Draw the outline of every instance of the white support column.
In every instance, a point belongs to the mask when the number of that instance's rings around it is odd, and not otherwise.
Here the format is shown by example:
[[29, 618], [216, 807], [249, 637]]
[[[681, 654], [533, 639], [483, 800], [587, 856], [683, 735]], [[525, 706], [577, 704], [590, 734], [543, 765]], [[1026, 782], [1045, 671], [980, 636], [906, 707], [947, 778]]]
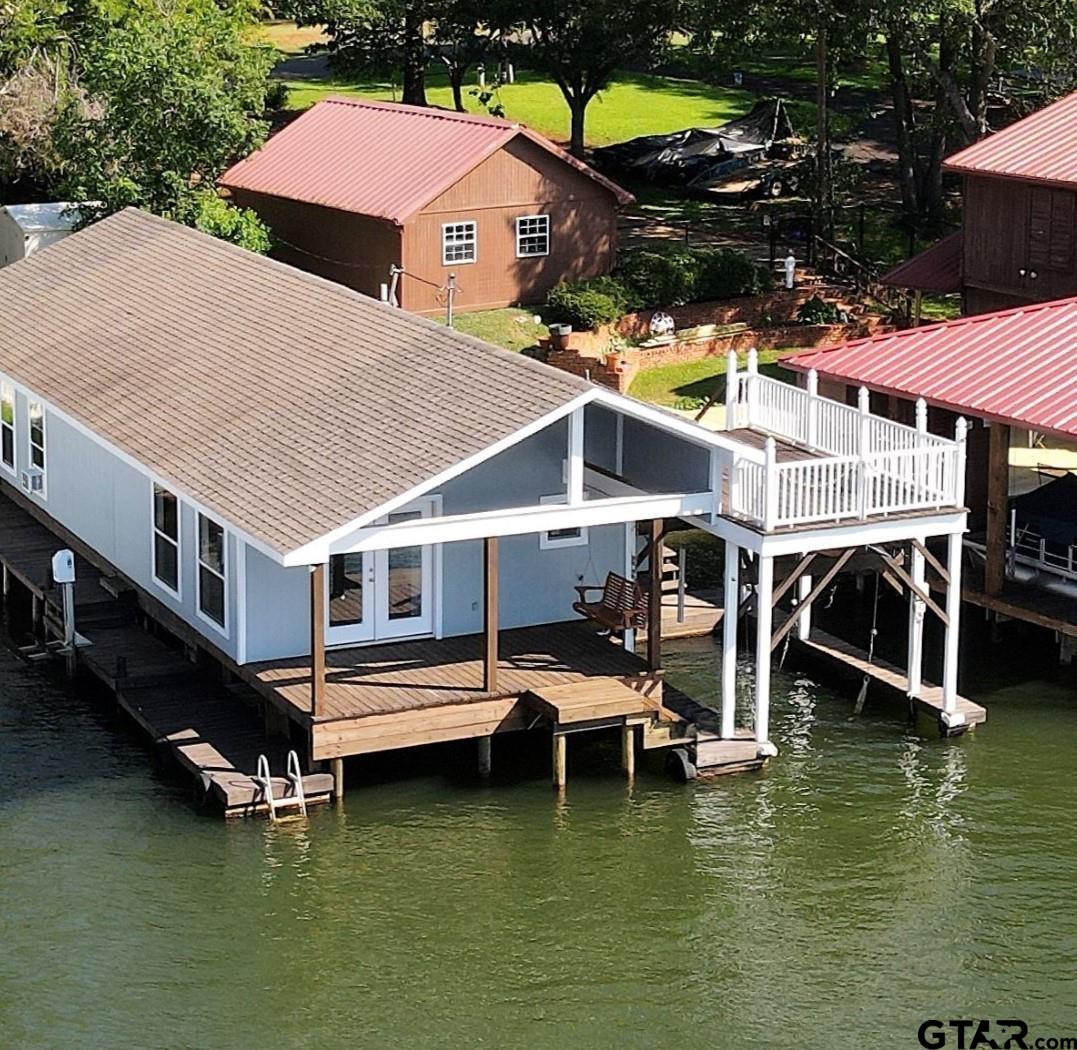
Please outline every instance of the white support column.
[[566, 481], [567, 503], [572, 504], [582, 504], [584, 497], [584, 409], [581, 407], [572, 412], [568, 420], [568, 442], [566, 464]]
[[727, 352], [725, 429], [729, 431], [737, 428], [737, 409], [739, 394], [740, 377], [738, 372], [737, 355], [736, 351], [731, 349]]
[[[624, 556], [622, 576], [626, 579], [635, 581], [636, 576], [636, 550], [637, 526], [636, 522], [626, 522], [624, 526]], [[633, 627], [624, 631], [623, 636], [623, 646], [626, 652], [635, 653], [636, 649], [636, 631]]]
[[955, 426], [955, 437], [958, 447], [956, 470], [955, 503], [959, 507], [964, 506], [965, 498], [965, 482], [967, 447], [967, 438], [969, 427], [967, 420], [963, 417], [958, 417]]
[[722, 503], [723, 473], [723, 463], [729, 454], [723, 450], [713, 448], [710, 453], [709, 485], [713, 498], [712, 521], [720, 515], [724, 509]]
[[743, 380], [745, 387], [744, 401], [746, 406], [746, 417], [738, 421], [745, 426], [753, 426], [758, 420], [758, 414], [755, 410], [755, 402], [759, 388], [755, 380], [758, 375], [758, 355], [755, 348], [751, 348], [747, 353], [746, 373]]
[[756, 670], [755, 709], [755, 735], [757, 743], [761, 745], [769, 743], [769, 722], [773, 581], [773, 556], [759, 555], [756, 595]]
[[[806, 606], [799, 614], [797, 624], [797, 638], [803, 642], [809, 639], [811, 628], [811, 606]], [[812, 585], [812, 576], [805, 574], [800, 577], [797, 584], [798, 590], [798, 608], [804, 603], [811, 591]]]
[[806, 379], [806, 390], [809, 398], [808, 407], [808, 447], [812, 449], [816, 448], [818, 443], [818, 424], [819, 410], [818, 387], [818, 372], [813, 368], [808, 371]]
[[721, 690], [721, 736], [725, 739], [733, 738], [735, 731], [736, 677], [738, 614], [740, 599], [739, 570], [739, 547], [735, 542], [727, 539], [724, 546], [724, 557], [725, 563], [723, 597]]
[[764, 530], [769, 531], [773, 530], [777, 523], [778, 513], [778, 480], [776, 443], [773, 437], [768, 436], [765, 441], [764, 450], [765, 455], [762, 516]]
[[961, 565], [963, 545], [963, 533], [957, 532], [947, 537], [947, 569], [949, 576], [945, 609], [948, 621], [945, 632], [943, 680], [943, 697], [944, 719], [949, 726], [960, 724], [963, 719], [956, 711], [961, 598]]
[[915, 429], [922, 434], [926, 434], [928, 426], [928, 407], [926, 401], [922, 398], [918, 398], [915, 404]]
[[615, 469], [616, 476], [623, 477], [624, 461], [624, 415], [617, 412], [616, 419]]
[[[922, 689], [923, 636], [926, 607], [922, 599], [910, 592], [908, 605], [907, 682], [907, 694], [910, 698], [919, 696]], [[925, 559], [915, 546], [911, 548], [910, 576], [920, 589], [926, 592]], [[921, 543], [924, 538], [918, 537]]]
[[858, 452], [860, 460], [859, 479], [859, 516], [861, 520], [865, 519], [869, 512], [869, 495], [871, 487], [871, 479], [868, 473], [867, 458], [871, 452], [870, 439], [871, 434], [870, 425], [870, 391], [862, 385], [858, 390], [858, 408], [860, 415], [860, 429], [858, 443]]

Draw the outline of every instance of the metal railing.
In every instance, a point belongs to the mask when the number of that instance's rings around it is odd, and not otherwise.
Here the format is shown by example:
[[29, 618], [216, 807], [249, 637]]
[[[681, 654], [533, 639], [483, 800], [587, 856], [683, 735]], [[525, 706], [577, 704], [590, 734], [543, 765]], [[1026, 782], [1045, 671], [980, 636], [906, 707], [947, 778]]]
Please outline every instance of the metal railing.
[[[964, 498], [965, 420], [959, 420], [954, 441], [928, 433], [926, 403], [918, 402], [914, 428], [871, 414], [868, 391], [861, 387], [856, 408], [820, 396], [815, 371], [809, 372], [804, 389], [760, 374], [754, 350], [745, 372], [738, 372], [736, 354], [730, 353], [727, 371], [726, 430], [750, 428], [768, 435], [761, 460], [757, 449], [746, 447], [743, 455], [725, 452], [726, 512], [771, 529], [828, 521], [859, 520], [877, 516], [962, 506]], [[778, 462], [776, 439], [812, 454]]]

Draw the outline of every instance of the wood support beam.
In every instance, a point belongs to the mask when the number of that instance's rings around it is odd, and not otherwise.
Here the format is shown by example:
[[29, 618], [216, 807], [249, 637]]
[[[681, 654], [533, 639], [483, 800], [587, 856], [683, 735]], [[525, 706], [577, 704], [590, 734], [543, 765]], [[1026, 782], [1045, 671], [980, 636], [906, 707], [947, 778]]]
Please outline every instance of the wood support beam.
[[950, 576], [948, 571], [944, 564], [931, 552], [923, 541], [915, 539], [912, 542], [913, 549], [921, 555], [929, 566], [936, 572], [943, 583], [948, 585], [950, 580]]
[[338, 804], [342, 802], [345, 788], [343, 758], [335, 758], [330, 760], [330, 768], [333, 779], [333, 791], [334, 799]]
[[987, 475], [986, 522], [985, 592], [988, 596], [1001, 593], [1005, 580], [1006, 541], [1009, 477], [1010, 426], [994, 422], [989, 429], [989, 447]]
[[495, 693], [498, 687], [498, 649], [499, 615], [498, 605], [499, 587], [499, 573], [498, 540], [494, 536], [484, 539], [483, 567], [484, 653], [483, 662], [484, 692]]
[[779, 586], [775, 588], [772, 605], [776, 605], [810, 567], [817, 557], [817, 553], [808, 553], [802, 557], [794, 569]]
[[662, 622], [662, 571], [661, 544], [664, 533], [664, 521], [660, 519], [652, 519], [648, 525], [647, 543], [649, 553], [647, 563], [648, 587], [647, 663], [651, 671], [661, 670]]
[[322, 563], [311, 567], [310, 576], [311, 667], [311, 714], [315, 719], [325, 712], [325, 696], [326, 660], [325, 655], [326, 623], [326, 565]]
[[552, 774], [553, 786], [558, 790], [563, 790], [567, 782], [567, 735], [555, 731], [552, 738]]
[[946, 611], [938, 605], [930, 595], [927, 588], [918, 584], [909, 574], [898, 560], [883, 552], [879, 552], [879, 556], [893, 574], [920, 600], [937, 616], [945, 626], [950, 622]]
[[489, 778], [492, 770], [492, 736], [482, 736], [477, 738], [477, 759], [479, 776], [483, 779]]
[[622, 728], [622, 764], [627, 778], [630, 782], [635, 776], [635, 729], [633, 725], [625, 724]]
[[[787, 618], [773, 635], [770, 645], [771, 650], [775, 649], [798, 622], [801, 616], [826, 589], [832, 581], [856, 552], [856, 548], [848, 548], [839, 556], [824, 576], [813, 586], [811, 590], [797, 606], [793, 613]], [[757, 623], [762, 623], [757, 610]]]

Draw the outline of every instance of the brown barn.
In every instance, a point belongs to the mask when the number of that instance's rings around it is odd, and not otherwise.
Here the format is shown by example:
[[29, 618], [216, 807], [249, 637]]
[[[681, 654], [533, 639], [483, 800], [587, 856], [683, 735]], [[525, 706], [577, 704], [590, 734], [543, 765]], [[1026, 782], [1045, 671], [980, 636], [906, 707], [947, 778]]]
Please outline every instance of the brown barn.
[[957, 153], [946, 161], [944, 169], [963, 178], [963, 229], [926, 250], [882, 278], [886, 284], [923, 291], [962, 292], [964, 313], [975, 314], [1077, 295], [1077, 96], [1076, 92]]
[[315, 105], [267, 142], [264, 147], [230, 169], [221, 180], [239, 205], [254, 209], [273, 230], [278, 258], [373, 296], [380, 295], [394, 265], [404, 268], [395, 293], [400, 306], [419, 313], [441, 313], [450, 274], [456, 278], [455, 308], [471, 310], [542, 301], [549, 289], [561, 281], [588, 278], [610, 272], [616, 254], [616, 210], [632, 196], [540, 135], [517, 123], [433, 109], [347, 98], [331, 98]]

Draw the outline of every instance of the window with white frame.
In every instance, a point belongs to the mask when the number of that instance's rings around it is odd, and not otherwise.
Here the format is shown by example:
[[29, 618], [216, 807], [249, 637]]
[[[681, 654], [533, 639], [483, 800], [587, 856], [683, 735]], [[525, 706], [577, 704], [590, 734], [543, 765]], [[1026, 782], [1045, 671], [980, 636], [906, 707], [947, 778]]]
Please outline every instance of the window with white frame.
[[43, 408], [40, 402], [30, 402], [28, 409], [28, 421], [30, 460], [31, 466], [37, 468], [44, 474], [46, 467], [46, 441], [45, 418]]
[[203, 615], [222, 629], [226, 628], [226, 557], [225, 530], [220, 524], [200, 513], [198, 519], [198, 608]]
[[15, 394], [13, 385], [7, 381], [0, 381], [0, 460], [5, 468], [13, 470], [15, 466]]
[[178, 596], [180, 573], [180, 534], [179, 502], [175, 494], [155, 483], [153, 487], [153, 576], [163, 587]]
[[475, 220], [466, 222], [449, 223], [442, 225], [442, 255], [443, 265], [475, 263], [477, 256], [477, 228]]
[[[565, 547], [584, 546], [588, 544], [588, 530], [584, 527], [576, 527], [545, 531], [539, 534], [540, 549], [553, 549]], [[540, 496], [540, 504], [567, 504], [567, 496], [563, 494]]]
[[550, 250], [550, 219], [548, 215], [521, 216], [515, 220], [516, 228], [516, 254], [517, 258], [535, 257], [548, 255]]

